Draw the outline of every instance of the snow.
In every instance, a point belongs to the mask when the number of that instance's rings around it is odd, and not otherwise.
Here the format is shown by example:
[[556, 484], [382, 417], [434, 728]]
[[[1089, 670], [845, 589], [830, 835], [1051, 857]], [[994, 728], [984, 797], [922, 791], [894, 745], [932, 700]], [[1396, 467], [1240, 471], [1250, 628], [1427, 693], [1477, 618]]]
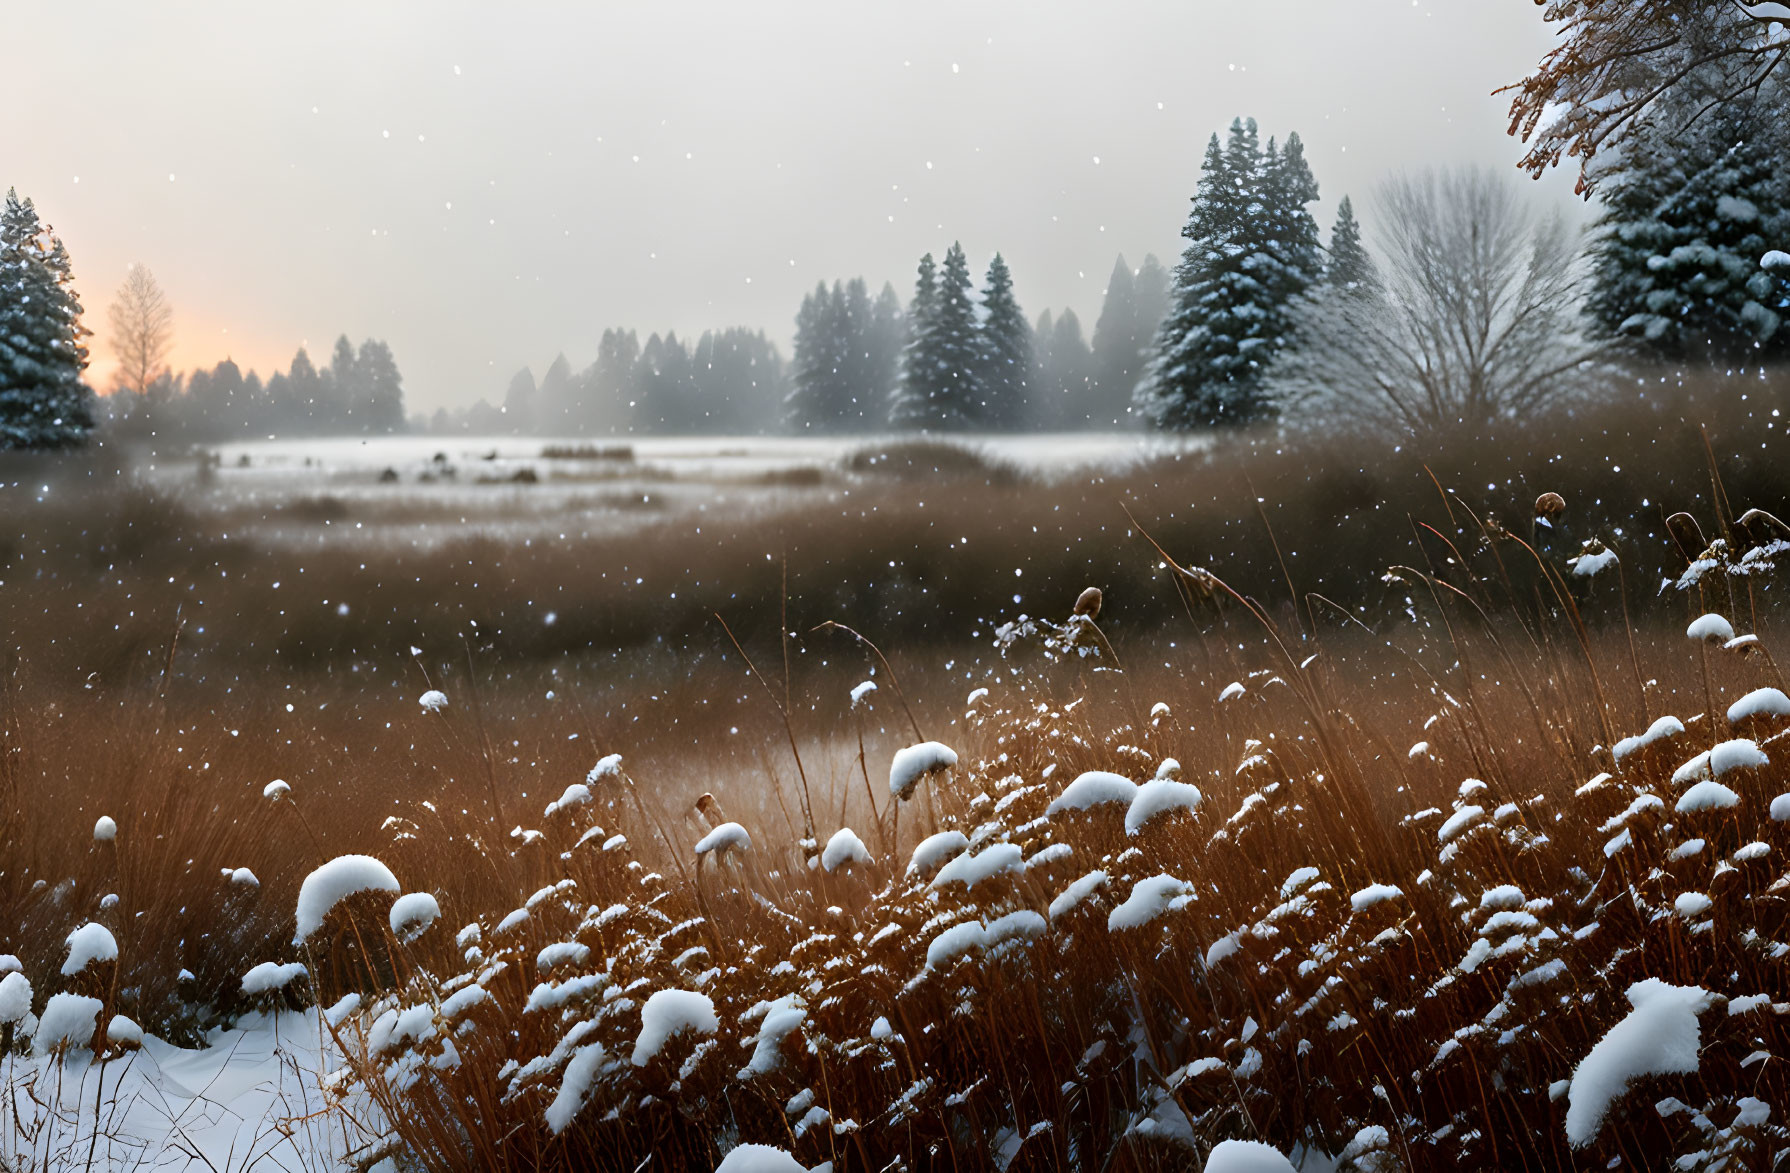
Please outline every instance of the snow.
[[898, 750], [892, 757], [889, 776], [890, 793], [901, 801], [910, 798], [917, 784], [927, 776], [955, 767], [958, 763], [958, 756], [954, 750], [937, 741], [926, 741]]
[[263, 796], [271, 801], [276, 801], [290, 792], [290, 785], [281, 779], [276, 779], [264, 786]]
[[725, 855], [727, 851], [734, 849], [743, 850], [749, 849], [752, 845], [750, 835], [742, 825], [736, 822], [726, 822], [716, 827], [701, 839], [695, 846], [695, 854], [700, 856], [712, 852], [717, 853], [717, 859]]
[[331, 910], [345, 898], [363, 891], [387, 891], [396, 894], [402, 890], [393, 873], [381, 862], [368, 855], [348, 854], [331, 860], [309, 873], [302, 883], [297, 902], [294, 944], [299, 945], [320, 929]]
[[1218, 698], [1219, 702], [1223, 703], [1244, 695], [1246, 690], [1243, 684], [1239, 682], [1232, 682], [1221, 691]]
[[787, 995], [770, 1002], [760, 1003], [748, 1011], [743, 1022], [762, 1015], [762, 1020], [755, 1038], [744, 1042], [754, 1048], [752, 1057], [740, 1074], [741, 1079], [771, 1073], [781, 1065], [781, 1048], [785, 1039], [802, 1025], [807, 1015], [803, 1000], [798, 995]]
[[1733, 808], [1739, 804], [1739, 797], [1732, 789], [1712, 780], [1703, 780], [1691, 786], [1678, 800], [1675, 809], [1680, 814], [1694, 813], [1715, 809]]
[[536, 965], [538, 971], [544, 973], [560, 965], [567, 964], [582, 964], [588, 959], [591, 952], [589, 946], [577, 941], [563, 941], [547, 945], [540, 950], [537, 956]]
[[[1760, 267], [1766, 271], [1776, 275], [1790, 277], [1790, 253], [1779, 250], [1772, 250], [1765, 253], [1760, 259]], [[1769, 1], [1745, 6], [1750, 14], [1758, 15], [1760, 10], [1770, 10], [1766, 13], [1773, 19], [1790, 23], [1790, 5]]]
[[67, 993], [58, 993], [50, 996], [32, 1039], [33, 1054], [43, 1057], [60, 1048], [84, 1047], [90, 1044], [97, 1027], [97, 1019], [104, 1007], [97, 998]]
[[294, 980], [306, 974], [306, 966], [296, 962], [282, 965], [274, 962], [263, 962], [251, 968], [241, 979], [241, 992], [246, 996], [254, 996], [283, 989]]
[[1651, 1076], [1696, 1073], [1699, 1064], [1700, 1028], [1697, 1016], [1710, 1006], [1711, 996], [1702, 987], [1672, 985], [1653, 977], [1631, 985], [1626, 993], [1633, 1008], [1625, 1018], [1609, 1030], [1574, 1070], [1567, 1095], [1566, 1136], [1575, 1148], [1589, 1147], [1596, 1139], [1612, 1104], [1624, 1095], [1634, 1081]]
[[1010, 843], [996, 843], [977, 853], [960, 854], [945, 864], [931, 882], [930, 887], [940, 888], [950, 883], [960, 882], [971, 888], [994, 876], [1022, 869], [1022, 850], [1018, 845]]
[[1359, 913], [1385, 902], [1402, 898], [1404, 894], [1400, 888], [1384, 884], [1372, 884], [1353, 893], [1351, 897], [1351, 907], [1355, 913]]
[[1685, 732], [1685, 726], [1677, 717], [1667, 715], [1656, 719], [1644, 734], [1623, 739], [1617, 743], [1613, 750], [1614, 760], [1618, 763], [1631, 754], [1655, 742]]
[[549, 804], [544, 811], [544, 818], [550, 818], [556, 813], [568, 810], [575, 806], [587, 804], [593, 799], [588, 785], [581, 783], [572, 783], [566, 787], [560, 798]]
[[1194, 898], [1192, 885], [1169, 874], [1164, 873], [1135, 882], [1131, 893], [1124, 902], [1112, 910], [1108, 918], [1108, 931], [1137, 928], [1154, 920], [1169, 911]]
[[806, 1167], [785, 1151], [772, 1146], [748, 1143], [739, 1145], [729, 1151], [716, 1168], [714, 1173], [809, 1173]]
[[259, 880], [251, 870], [245, 867], [230, 870], [229, 879], [232, 884], [248, 887], [259, 888]]
[[927, 965], [929, 969], [939, 970], [974, 949], [989, 949], [1011, 939], [1035, 939], [1046, 931], [1047, 923], [1043, 917], [1030, 910], [1018, 910], [984, 924], [978, 921], [966, 921], [943, 930], [928, 946]]
[[619, 776], [623, 759], [621, 754], [610, 754], [601, 758], [592, 769], [588, 772], [586, 780], [587, 784], [594, 784], [605, 777]]
[[1101, 771], [1089, 771], [1079, 775], [1047, 807], [1046, 815], [1053, 816], [1065, 811], [1085, 811], [1095, 806], [1110, 803], [1124, 803], [1129, 806], [1136, 798], [1139, 788], [1135, 783], [1117, 774]]
[[1706, 894], [1695, 891], [1682, 893], [1674, 899], [1674, 908], [1678, 915], [1687, 920], [1691, 920], [1707, 912], [1713, 905], [1712, 899]]
[[1061, 893], [1052, 900], [1048, 908], [1049, 919], [1055, 921], [1076, 907], [1094, 891], [1107, 883], [1109, 878], [1104, 870], [1096, 870], [1088, 873], [1074, 881]]
[[1297, 1173], [1295, 1166], [1274, 1147], [1260, 1142], [1244, 1140], [1224, 1140], [1212, 1148], [1204, 1167], [1204, 1173]]
[[1772, 687], [1762, 687], [1747, 694], [1730, 706], [1727, 712], [1727, 719], [1732, 724], [1739, 724], [1747, 719], [1759, 716], [1790, 716], [1790, 697], [1780, 690]]
[[21, 972], [7, 972], [4, 977], [0, 977], [0, 1025], [16, 1024], [30, 1014], [32, 1001], [32, 986]]
[[1128, 834], [1135, 835], [1152, 819], [1162, 814], [1177, 810], [1195, 811], [1203, 799], [1200, 789], [1190, 784], [1158, 777], [1138, 787], [1127, 811], [1125, 825]]
[[932, 871], [950, 858], [968, 849], [970, 840], [961, 831], [950, 830], [936, 833], [923, 840], [914, 848], [906, 874], [910, 876], [923, 875]]
[[447, 695], [443, 691], [436, 689], [431, 689], [420, 695], [419, 704], [424, 710], [430, 712], [437, 712], [446, 707], [449, 703]]
[[854, 709], [870, 694], [878, 690], [878, 686], [874, 681], [866, 680], [853, 687], [850, 692], [851, 704]]
[[1709, 613], [1698, 618], [1689, 625], [1686, 632], [1688, 638], [1699, 641], [1725, 643], [1733, 639], [1735, 634], [1731, 625], [1725, 618], [1717, 614]]
[[116, 1014], [107, 1022], [106, 1037], [108, 1041], [119, 1046], [132, 1047], [139, 1047], [143, 1044], [144, 1033], [142, 1028], [132, 1019], [122, 1014]]
[[702, 1034], [713, 1034], [719, 1027], [712, 1000], [698, 992], [672, 989], [655, 991], [647, 1000], [641, 1009], [641, 1028], [630, 1061], [634, 1067], [644, 1067], [660, 1052], [671, 1037], [686, 1031]]
[[440, 915], [439, 903], [432, 894], [419, 892], [405, 894], [399, 897], [391, 907], [388, 920], [391, 931], [398, 940], [408, 943], [426, 931]]
[[1154, 775], [1155, 780], [1179, 780], [1182, 772], [1182, 766], [1176, 758], [1166, 757], [1159, 764]]
[[115, 839], [117, 832], [116, 822], [110, 816], [101, 816], [96, 822], [93, 833], [94, 840], [100, 842], [109, 842]]
[[1769, 765], [1769, 760], [1754, 741], [1747, 739], [1735, 739], [1720, 743], [1711, 750], [1709, 756], [1709, 767], [1714, 777], [1720, 777], [1732, 770], [1763, 767]]
[[847, 865], [868, 865], [875, 861], [865, 844], [849, 827], [838, 830], [830, 837], [821, 855], [821, 865], [829, 873]]
[[69, 954], [61, 969], [62, 975], [67, 976], [82, 973], [91, 963], [116, 961], [118, 957], [118, 946], [113, 934], [104, 926], [97, 923], [89, 922], [72, 931], [66, 939]]
[[1572, 571], [1575, 576], [1593, 577], [1618, 561], [1615, 551], [1607, 547], [1596, 552], [1583, 554], [1571, 560]]
[[1790, 793], [1777, 795], [1772, 801], [1769, 808], [1770, 817], [1776, 822], [1790, 822]]
[[1476, 805], [1466, 805], [1455, 811], [1440, 827], [1437, 834], [1439, 843], [1446, 843], [1470, 825], [1484, 817], [1485, 812], [1483, 807]]
[[578, 1047], [568, 1063], [562, 1076], [560, 1089], [545, 1113], [546, 1122], [554, 1135], [561, 1134], [585, 1104], [606, 1051], [599, 1042]]

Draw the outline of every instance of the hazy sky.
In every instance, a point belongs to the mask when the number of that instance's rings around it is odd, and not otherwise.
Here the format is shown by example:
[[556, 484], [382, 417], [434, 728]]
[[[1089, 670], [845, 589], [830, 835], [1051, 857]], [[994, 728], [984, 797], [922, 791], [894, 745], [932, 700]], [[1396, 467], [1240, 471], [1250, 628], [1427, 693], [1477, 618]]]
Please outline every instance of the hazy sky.
[[[1340, 194], [1365, 195], [1388, 169], [1473, 161], [1510, 169], [1521, 150], [1503, 134], [1506, 102], [1489, 91], [1522, 76], [1551, 42], [1528, 0], [1328, 0], [1024, 3], [751, 0], [553, 3], [360, 0], [290, 4], [121, 0], [44, 5], [1, 76], [0, 179], [32, 197], [69, 246], [92, 329], [96, 385], [111, 377], [104, 314], [130, 261], [149, 264], [177, 309], [177, 366], [208, 365], [227, 355], [267, 373], [303, 342], [321, 359], [338, 333], [387, 339], [404, 373], [412, 411], [497, 396], [519, 366], [542, 371], [558, 351], [584, 366], [606, 325], [684, 332], [737, 324], [761, 326], [786, 347], [800, 296], [818, 280], [859, 274], [909, 295], [917, 256], [961, 239], [979, 276], [995, 249], [1007, 255], [1026, 314], [1071, 305], [1090, 330], [1114, 256], [1173, 258], [1206, 138], [1241, 113], [1259, 118], [1264, 136], [1298, 130], [1325, 197], [1317, 212], [1326, 229]], [[1571, 177], [1553, 175], [1536, 198], [1567, 204]]]

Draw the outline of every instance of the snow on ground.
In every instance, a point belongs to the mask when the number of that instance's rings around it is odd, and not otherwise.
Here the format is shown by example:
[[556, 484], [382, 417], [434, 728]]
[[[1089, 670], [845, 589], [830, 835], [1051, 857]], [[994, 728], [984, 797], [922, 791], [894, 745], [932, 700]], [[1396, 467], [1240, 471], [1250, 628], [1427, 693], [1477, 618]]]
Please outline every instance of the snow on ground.
[[[203, 465], [190, 454], [146, 456], [138, 468], [151, 484], [228, 518], [232, 529], [287, 542], [313, 542], [321, 531], [335, 541], [405, 542], [422, 548], [472, 534], [511, 538], [565, 534], [583, 539], [624, 535], [698, 512], [715, 521], [747, 518], [805, 502], [834, 499], [861, 478], [842, 469], [848, 455], [868, 446], [909, 441], [915, 437], [608, 437], [604, 438], [393, 436], [258, 440], [224, 444], [207, 450], [216, 462]], [[948, 437], [1040, 477], [1060, 477], [1085, 469], [1117, 470], [1166, 453], [1198, 449], [1205, 441], [1125, 433], [1040, 434]], [[575, 458], [543, 456], [545, 450], [588, 447], [594, 454]]]
[[[340, 1065], [314, 1011], [248, 1016], [233, 1030], [213, 1032], [204, 1048], [187, 1050], [146, 1034], [140, 1048], [96, 1064], [87, 1050], [76, 1048], [65, 1057], [0, 1057], [0, 1163], [25, 1168], [85, 1168], [97, 1111], [102, 1122], [92, 1169], [320, 1171], [339, 1169], [344, 1159], [365, 1151], [374, 1138], [356, 1128], [345, 1113], [335, 1112], [321, 1085], [324, 1073]], [[369, 1105], [355, 1100], [350, 1110], [365, 1123], [376, 1126]]]

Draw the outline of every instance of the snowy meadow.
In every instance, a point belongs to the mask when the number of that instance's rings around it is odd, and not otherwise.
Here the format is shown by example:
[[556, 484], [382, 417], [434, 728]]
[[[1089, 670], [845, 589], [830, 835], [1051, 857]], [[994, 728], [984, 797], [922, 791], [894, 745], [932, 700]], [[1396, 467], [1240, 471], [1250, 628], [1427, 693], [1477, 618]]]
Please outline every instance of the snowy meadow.
[[[1790, 1049], [1790, 713], [1778, 583], [1790, 536], [1778, 383], [1646, 387], [1621, 408], [1528, 420], [1521, 442], [1440, 439], [1420, 453], [1266, 433], [1217, 447], [1050, 465], [1013, 453], [932, 450], [814, 457], [820, 480], [722, 527], [680, 508], [641, 528], [561, 539], [560, 520], [418, 543], [341, 537], [379, 506], [358, 496], [258, 531], [237, 468], [14, 467], [0, 545], [7, 646], [0, 774], [3, 1160], [23, 1168], [770, 1169], [1769, 1168], [1786, 1146], [1780, 1052]], [[423, 501], [428, 452], [400, 472]]]

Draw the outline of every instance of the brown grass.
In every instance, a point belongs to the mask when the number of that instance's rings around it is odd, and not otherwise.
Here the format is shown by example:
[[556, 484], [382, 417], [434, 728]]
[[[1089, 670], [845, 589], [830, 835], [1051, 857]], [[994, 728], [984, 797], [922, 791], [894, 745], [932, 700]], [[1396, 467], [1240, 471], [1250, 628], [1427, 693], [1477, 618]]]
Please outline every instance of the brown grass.
[[[1689, 507], [1709, 534], [1749, 505], [1783, 511], [1775, 420], [1750, 400], [1711, 400], [1718, 483], [1693, 428], [1635, 413], [1555, 423], [1562, 449], [1598, 452], [1597, 463], [1514, 456], [1490, 492], [1491, 445], [1441, 445], [1425, 463], [1400, 454], [1350, 472], [1260, 448], [1086, 483], [976, 488], [976, 511], [870, 489], [743, 534], [661, 534], [648, 549], [534, 549], [488, 541], [417, 553], [259, 550], [166, 501], [55, 490], [7, 514], [1, 598], [11, 648], [0, 720], [0, 943], [51, 993], [66, 931], [89, 918], [111, 924], [122, 947], [111, 1007], [178, 1038], [243, 1008], [236, 982], [256, 961], [306, 959], [289, 941], [298, 882], [329, 855], [366, 850], [442, 902], [444, 920], [410, 948], [389, 940], [379, 900], [344, 910], [310, 955], [319, 1002], [359, 987], [370, 1003], [343, 1036], [357, 1046], [382, 1012], [479, 981], [494, 998], [427, 1040], [356, 1064], [421, 1168], [711, 1168], [726, 1143], [759, 1140], [841, 1168], [989, 1168], [1003, 1128], [1021, 1136], [1012, 1169], [1173, 1168], [1189, 1159], [1181, 1143], [1135, 1129], [1140, 1112], [1203, 1146], [1230, 1135], [1339, 1151], [1368, 1127], [1389, 1129], [1388, 1167], [1561, 1168], [1729, 1150], [1764, 1168], [1781, 1127], [1726, 1129], [1742, 1094], [1784, 1105], [1782, 1016], [1706, 1014], [1703, 1073], [1649, 1082], [1624, 1102], [1595, 1150], [1569, 1153], [1549, 1090], [1622, 1014], [1625, 986], [1649, 975], [1734, 996], [1786, 991], [1785, 828], [1763, 812], [1790, 783], [1776, 725], [1729, 733], [1722, 710], [1746, 689], [1782, 683], [1769, 577], [1653, 594], [1660, 574], [1683, 570], [1655, 513]], [[1086, 768], [1146, 777], [1171, 756], [1205, 803], [1128, 837], [1115, 810], [1045, 818], [1048, 800]], [[921, 734], [955, 746], [964, 764], [895, 813], [884, 782], [890, 753], [915, 738], [883, 671], [867, 711], [846, 695], [875, 665], [828, 617], [848, 621], [889, 648]], [[903, 875], [913, 844], [940, 827], [1067, 855], [975, 888], [934, 891]], [[1111, 881], [1037, 940], [929, 969], [926, 948], [951, 924], [1046, 906], [1070, 881], [1098, 867]], [[1737, 811], [1676, 818], [1669, 774], [1694, 751], [1733, 734], [1760, 739], [1773, 764], [1734, 778]], [[1626, 582], [1558, 578], [1565, 549], [1528, 553], [1527, 506], [1543, 487], [1564, 494], [1573, 538], [1597, 532], [1620, 552]], [[644, 1068], [628, 1063], [646, 993], [702, 985], [722, 1021], [715, 1046], [684, 1036]], [[542, 1126], [570, 1052], [513, 1076], [585, 1020], [613, 1062], [563, 1137]], [[1502, 883], [1519, 886], [1539, 924], [1526, 947], [1457, 973], [1485, 921], [1480, 895]], [[799, 994], [809, 1015], [771, 1073], [741, 1079], [754, 1004]], [[1113, 643], [1009, 630], [997, 651], [993, 619], [1022, 609], [1062, 618], [1090, 582], [1106, 589], [1100, 620]], [[1187, 880], [1198, 899], [1142, 929], [1108, 932], [1105, 914], [1157, 872]], [[1767, 655], [1706, 652], [1684, 640], [1683, 623], [1707, 607], [1760, 634]], [[839, 825], [856, 827], [878, 860], [854, 875], [815, 871], [807, 860]], [[702, 605], [722, 611], [787, 708], [809, 785], [804, 799], [776, 708]], [[595, 802], [547, 818], [543, 808], [608, 752], [625, 754], [625, 774], [595, 782]], [[1670, 712], [1690, 731], [1615, 768], [1606, 746]], [[558, 1013], [525, 1010], [537, 983], [602, 973], [604, 989]], [[690, 849], [723, 816], [749, 828], [753, 849], [718, 866]], [[788, 698], [776, 615], [780, 545], [789, 551]], [[540, 975], [539, 949], [569, 939], [591, 946], [589, 961]], [[1467, 801], [1493, 809], [1445, 850], [1436, 827]], [[1672, 913], [1673, 897], [1695, 889], [1716, 900], [1707, 931]], [[1666, 805], [1625, 819], [1632, 845], [1606, 858], [1618, 815], [1645, 792]], [[1370, 882], [1397, 885], [1404, 897], [1357, 913], [1347, 897]], [[1308, 864], [1328, 886], [1288, 904], [1279, 887]], [[837, 1122], [795, 1135], [802, 1089]], [[1124, 510], [1171, 556], [1219, 578], [1175, 576]], [[1696, 1107], [1710, 1127], [1651, 1109], [1666, 1094]], [[507, 934], [497, 924], [536, 893], [565, 881]], [[1240, 949], [1207, 969], [1207, 950], [1234, 932]], [[99, 814], [118, 820], [115, 843], [91, 841]], [[429, 686], [452, 698], [441, 714], [415, 704]], [[289, 803], [260, 796], [275, 776], [293, 784]], [[451, 1036], [458, 1064], [422, 1068]], [[261, 880], [252, 890], [220, 875], [244, 865]], [[1757, 839], [1765, 858], [1717, 865]], [[1512, 984], [1556, 960], [1559, 980]], [[1490, 510], [1516, 538], [1491, 540]]]

